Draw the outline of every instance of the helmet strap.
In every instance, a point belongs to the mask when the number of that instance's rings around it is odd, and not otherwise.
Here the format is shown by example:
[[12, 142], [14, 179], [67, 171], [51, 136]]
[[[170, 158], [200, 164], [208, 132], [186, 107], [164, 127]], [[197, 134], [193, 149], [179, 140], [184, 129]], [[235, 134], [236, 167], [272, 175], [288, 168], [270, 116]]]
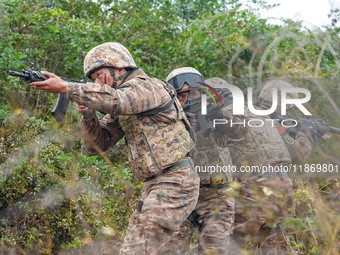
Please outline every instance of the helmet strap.
[[117, 85], [117, 82], [126, 78], [130, 73], [129, 71], [123, 74], [118, 77], [115, 76], [115, 73], [113, 68], [111, 67], [109, 67], [109, 70], [111, 75], [113, 79], [113, 83], [111, 87], [115, 89], [116, 89]]
[[190, 89], [182, 91], [177, 91], [177, 95], [180, 95], [181, 94], [190, 92]]

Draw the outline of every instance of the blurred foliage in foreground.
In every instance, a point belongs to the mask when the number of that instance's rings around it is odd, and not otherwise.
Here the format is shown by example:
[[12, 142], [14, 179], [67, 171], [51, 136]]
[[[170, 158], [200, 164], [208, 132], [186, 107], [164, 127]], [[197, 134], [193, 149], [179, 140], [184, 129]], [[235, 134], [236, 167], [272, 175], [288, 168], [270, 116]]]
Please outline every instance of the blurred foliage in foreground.
[[[92, 47], [108, 41], [119, 41], [130, 50], [136, 61], [149, 75], [164, 79], [172, 69], [185, 66], [194, 66], [207, 78], [216, 76], [225, 78], [231, 83], [243, 88], [250, 86], [260, 89], [264, 80], [269, 77], [302, 78], [328, 78], [328, 85], [313, 80], [308, 88], [313, 95], [308, 107], [314, 118], [328, 118], [333, 126], [340, 127], [340, 102], [338, 80], [332, 79], [340, 75], [338, 11], [330, 12], [330, 26], [312, 30], [290, 20], [284, 20], [282, 26], [272, 25], [258, 15], [259, 8], [274, 9], [261, 0], [252, 0], [246, 6], [237, 0], [190, 1], [180, 0], [130, 0], [124, 1], [100, 0], [96, 1], [74, 0], [0, 0], [0, 128], [0, 254], [102, 254], [106, 252], [116, 253], [123, 238], [126, 227], [140, 195], [142, 183], [133, 181], [123, 149], [124, 140], [107, 153], [98, 156], [86, 157], [81, 152], [82, 141], [78, 131], [80, 117], [71, 102], [67, 116], [62, 124], [56, 123], [49, 113], [55, 101], [55, 95], [38, 92], [13, 77], [7, 77], [5, 71], [9, 69], [19, 71], [34, 62], [37, 70], [48, 70], [66, 78], [81, 79], [83, 58]], [[295, 254], [338, 254], [340, 248], [339, 237], [340, 231], [339, 179], [299, 179], [295, 192], [297, 209], [296, 214], [284, 224], [291, 247]], [[319, 142], [323, 153], [312, 157], [308, 163], [325, 163], [340, 164], [339, 136], [329, 140]]]

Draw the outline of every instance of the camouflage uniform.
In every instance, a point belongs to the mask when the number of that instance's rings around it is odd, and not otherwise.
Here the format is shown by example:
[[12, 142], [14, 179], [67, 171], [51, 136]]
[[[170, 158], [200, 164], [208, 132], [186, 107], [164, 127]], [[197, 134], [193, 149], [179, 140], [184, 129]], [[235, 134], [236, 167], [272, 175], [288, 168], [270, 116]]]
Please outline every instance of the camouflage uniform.
[[293, 164], [296, 164], [304, 162], [305, 160], [311, 156], [312, 152], [312, 147], [311, 143], [308, 138], [303, 132], [299, 131], [294, 135], [292, 135], [293, 140], [294, 141], [289, 143], [287, 142], [286, 141], [286, 145], [289, 151], [292, 161]]
[[[235, 225], [232, 242], [229, 248], [232, 254], [240, 254], [244, 248], [260, 254], [287, 254], [289, 250], [287, 242], [281, 228], [281, 224], [283, 220], [294, 212], [294, 198], [293, 194], [292, 183], [288, 175], [281, 173], [278, 174], [274, 173], [262, 175], [258, 172], [240, 177], [239, 197], [235, 200]], [[239, 167], [242, 165], [257, 166], [264, 165], [287, 165], [291, 163], [293, 157], [294, 163], [300, 162], [310, 155], [311, 151], [310, 144], [306, 136], [300, 132], [296, 134], [295, 139], [286, 139], [280, 138], [279, 127], [276, 122], [276, 126], [250, 127], [249, 132], [244, 139], [233, 140], [232, 138], [227, 141], [229, 146], [233, 162]], [[245, 110], [245, 118], [267, 119], [269, 116], [255, 116], [250, 111]], [[225, 118], [230, 118], [231, 112], [231, 108], [227, 108], [223, 113]], [[264, 92], [268, 92], [267, 87], [261, 92], [260, 96], [264, 96]], [[246, 243], [250, 244], [250, 247], [246, 247]], [[296, 95], [287, 95], [293, 98]]]
[[[268, 253], [274, 251], [283, 253], [287, 251], [285, 240], [280, 228], [281, 221], [294, 211], [292, 182], [289, 177], [274, 173], [262, 175], [259, 173], [243, 173], [239, 171], [237, 176], [239, 180], [239, 195], [235, 200], [235, 225], [231, 244], [228, 248], [231, 254], [240, 254], [246, 248], [255, 251], [258, 249], [262, 252]], [[242, 166], [258, 166], [270, 164], [272, 166], [287, 165], [291, 163], [291, 159], [288, 151], [276, 128], [266, 124], [261, 127], [259, 123], [257, 127], [248, 127], [248, 132], [246, 136], [240, 139], [236, 139], [228, 138], [227, 142], [233, 162], [240, 171]], [[268, 119], [268, 116], [255, 116], [249, 110], [245, 109], [245, 116], [246, 123], [250, 118], [263, 119]], [[229, 119], [232, 114], [232, 105], [223, 109], [223, 114], [225, 119]], [[249, 242], [257, 247], [245, 247], [247, 241]], [[221, 125], [216, 128], [223, 132], [224, 127]], [[256, 126], [255, 121], [251, 125]], [[226, 144], [220, 144], [221, 147]]]
[[[312, 146], [307, 136], [303, 132], [299, 131], [293, 134], [288, 134], [281, 128], [280, 134], [282, 138], [285, 142], [290, 154], [293, 164], [301, 163], [307, 159], [311, 155], [312, 151]], [[261, 100], [261, 106], [263, 107], [265, 106], [270, 107], [271, 105], [273, 91], [273, 87], [277, 89], [277, 93], [279, 100], [281, 97], [281, 91], [282, 87], [288, 87], [293, 88], [294, 86], [287, 82], [280, 80], [274, 80], [276, 79], [270, 81], [264, 86], [259, 95], [259, 99]], [[290, 92], [286, 94], [287, 99], [297, 99], [299, 94]], [[288, 103], [287, 110], [289, 110], [294, 106]], [[276, 124], [277, 128], [280, 128], [280, 125], [277, 121]], [[278, 107], [280, 110], [280, 100], [278, 103]]]
[[198, 140], [197, 151], [194, 161], [195, 167], [201, 167], [202, 171], [196, 171], [200, 177], [200, 185], [198, 202], [195, 208], [193, 216], [198, 223], [196, 226], [193, 220], [186, 219], [179, 231], [163, 249], [161, 254], [185, 254], [190, 248], [190, 243], [192, 239], [194, 231], [198, 226], [200, 233], [198, 247], [200, 254], [204, 254], [209, 251], [213, 254], [227, 254], [225, 248], [228, 245], [234, 220], [234, 192], [228, 181], [228, 176], [224, 173], [212, 172], [208, 169], [204, 169], [204, 167], [213, 165], [226, 166], [231, 165], [231, 160], [228, 148], [222, 148], [218, 147], [212, 134], [208, 137], [203, 137], [202, 132], [197, 133]]
[[[161, 254], [184, 254], [189, 251], [194, 231], [198, 226], [200, 233], [198, 244], [198, 249], [200, 254], [205, 254], [208, 252], [214, 254], [228, 254], [227, 247], [229, 243], [234, 219], [234, 191], [229, 184], [230, 177], [227, 173], [221, 172], [212, 172], [211, 169], [203, 168], [209, 166], [227, 166], [232, 164], [229, 149], [228, 147], [218, 147], [213, 132], [209, 137], [204, 137], [201, 131], [196, 133], [198, 142], [196, 147], [197, 151], [194, 161], [196, 169], [204, 169], [204, 171], [197, 171], [200, 177], [200, 184], [199, 199], [193, 214], [194, 218], [187, 219], [182, 225], [179, 231], [171, 240], [161, 252]], [[167, 78], [167, 81], [176, 76], [185, 73], [195, 73], [200, 75], [196, 69], [186, 67], [177, 69], [171, 72]], [[243, 136], [241, 129], [236, 130], [232, 128], [227, 130], [223, 135], [225, 137], [226, 135], [237, 138]], [[240, 116], [233, 116], [234, 121], [240, 121]], [[179, 92], [187, 89], [187, 84], [185, 84]], [[213, 86], [208, 79], [205, 82]], [[194, 220], [197, 220], [196, 224]]]
[[[130, 54], [125, 47], [117, 43], [107, 43], [98, 46], [89, 52], [84, 61], [84, 70], [87, 77], [97, 68], [110, 66], [119, 68], [130, 67], [135, 68], [125, 76], [125, 80], [115, 90], [107, 85], [101, 85], [94, 83], [79, 84], [75, 83], [68, 83], [67, 92], [69, 99], [93, 109], [105, 112], [105, 116], [99, 120], [96, 114], [82, 119], [83, 137], [86, 153], [90, 155], [100, 153], [116, 143], [125, 135], [127, 142], [128, 157], [130, 168], [137, 180], [145, 179], [142, 196], [136, 211], [131, 217], [124, 242], [120, 252], [124, 254], [156, 254], [163, 245], [168, 242], [197, 204], [199, 180], [198, 176], [188, 164], [181, 165], [193, 146], [193, 142], [185, 126], [188, 122], [176, 98], [171, 107], [151, 115], [141, 115], [147, 111], [167, 105], [171, 100], [172, 93], [162, 81], [147, 76], [141, 69], [137, 68]], [[121, 77], [113, 77], [116, 82]], [[172, 166], [181, 166], [172, 170]]]

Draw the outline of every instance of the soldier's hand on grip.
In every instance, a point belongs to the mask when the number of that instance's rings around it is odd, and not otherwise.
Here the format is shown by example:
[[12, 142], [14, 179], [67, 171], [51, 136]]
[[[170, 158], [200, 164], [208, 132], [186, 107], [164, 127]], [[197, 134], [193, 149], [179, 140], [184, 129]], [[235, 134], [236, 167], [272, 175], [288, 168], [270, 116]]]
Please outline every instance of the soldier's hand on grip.
[[63, 81], [61, 78], [54, 74], [49, 72], [43, 71], [41, 73], [49, 77], [49, 79], [42, 81], [40, 81], [29, 83], [29, 85], [33, 85], [34, 87], [34, 89], [43, 90], [46, 92], [51, 93], [62, 93], [66, 94], [67, 90], [67, 82]]

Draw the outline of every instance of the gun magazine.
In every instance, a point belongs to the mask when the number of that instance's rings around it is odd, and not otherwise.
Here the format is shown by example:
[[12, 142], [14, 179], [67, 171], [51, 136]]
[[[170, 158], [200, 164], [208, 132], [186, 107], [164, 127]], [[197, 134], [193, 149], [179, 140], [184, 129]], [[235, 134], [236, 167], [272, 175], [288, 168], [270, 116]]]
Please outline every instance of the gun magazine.
[[66, 94], [60, 93], [59, 92], [58, 97], [56, 104], [51, 112], [52, 116], [56, 119], [57, 122], [62, 122], [63, 119], [66, 114], [69, 102], [69, 101]]

